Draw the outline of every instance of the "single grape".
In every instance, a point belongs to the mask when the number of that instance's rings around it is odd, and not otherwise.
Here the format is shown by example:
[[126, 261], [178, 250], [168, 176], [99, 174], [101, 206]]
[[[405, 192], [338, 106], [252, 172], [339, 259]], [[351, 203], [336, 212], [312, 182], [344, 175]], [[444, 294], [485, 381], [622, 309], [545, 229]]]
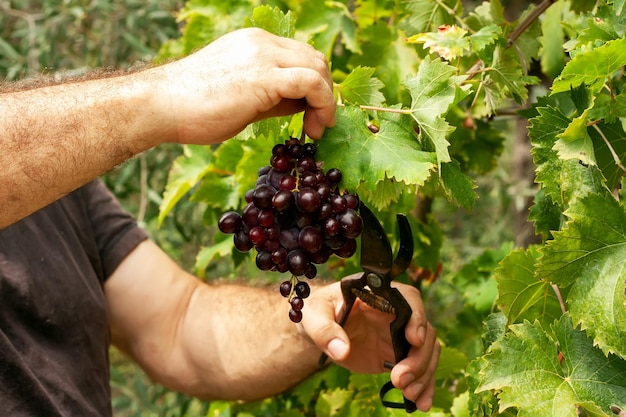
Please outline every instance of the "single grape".
[[272, 197], [272, 205], [275, 210], [281, 212], [293, 206], [294, 202], [295, 202], [293, 194], [291, 191], [285, 190], [284, 189], [279, 191]]
[[282, 177], [281, 178], [279, 184], [279, 190], [286, 190], [291, 191], [295, 189], [297, 184], [297, 178], [290, 174], [287, 174]]
[[298, 297], [293, 297], [290, 302], [292, 309], [296, 311], [301, 311], [304, 306], [304, 302], [302, 298]]
[[306, 272], [309, 262], [308, 258], [302, 250], [298, 249], [294, 249], [289, 252], [287, 258], [287, 264], [291, 273], [296, 276], [302, 276]]
[[267, 239], [265, 234], [265, 230], [263, 227], [259, 226], [255, 226], [249, 230], [248, 236], [253, 245], [258, 246], [263, 245]]
[[315, 190], [311, 188], [306, 187], [301, 189], [297, 196], [296, 201], [297, 207], [302, 211], [308, 213], [314, 213], [318, 211], [321, 205], [321, 198], [319, 193]]
[[273, 261], [275, 265], [285, 264], [287, 260], [287, 256], [288, 252], [284, 247], [278, 247], [272, 254], [272, 261]]
[[233, 238], [234, 240], [234, 245], [237, 250], [241, 252], [245, 253], [251, 250], [254, 246], [250, 240], [247, 234], [242, 230], [236, 232]]
[[272, 199], [275, 193], [275, 189], [268, 185], [261, 185], [256, 188], [252, 196], [254, 205], [260, 209], [268, 209], [272, 207]]
[[243, 223], [251, 227], [258, 225], [258, 215], [260, 210], [252, 202], [247, 204], [242, 213], [242, 219]]
[[306, 226], [302, 228], [298, 236], [298, 243], [301, 248], [308, 252], [312, 253], [316, 252], [320, 250], [323, 244], [323, 240], [321, 231], [317, 227], [311, 226]]
[[304, 149], [303, 145], [299, 144], [297, 142], [289, 146], [289, 153], [292, 157], [296, 159], [300, 158], [303, 154], [304, 153]]
[[295, 323], [299, 323], [302, 320], [303, 316], [302, 312], [301, 310], [295, 311], [297, 310], [290, 309], [289, 313], [289, 317], [291, 321]]
[[[303, 281], [298, 281], [295, 286], [295, 292], [297, 296], [303, 299], [307, 298], [310, 294], [310, 287], [308, 283]], [[291, 292], [291, 288], [290, 286], [290, 290]]]
[[258, 221], [259, 225], [260, 225], [267, 228], [274, 224], [274, 212], [271, 210], [267, 209], [265, 210], [260, 210], [259, 214], [258, 215]]
[[360, 202], [358, 196], [354, 194], [350, 194], [346, 193], [344, 197], [346, 201], [346, 207], [350, 209], [357, 210]]
[[356, 240], [354, 239], [347, 239], [345, 244], [341, 247], [333, 251], [334, 254], [341, 258], [348, 258], [352, 256], [356, 251], [357, 246], [356, 244]]
[[315, 155], [317, 148], [317, 146], [313, 143], [309, 142], [309, 143], [304, 144], [304, 154], [308, 156], [312, 157]]
[[[326, 263], [332, 254], [331, 250], [325, 243], [320, 250], [314, 253], [310, 253], [309, 256], [311, 262], [315, 264], [321, 265]], [[306, 277], [306, 272], [305, 275]]]
[[335, 168], [332, 168], [326, 172], [326, 178], [329, 184], [334, 185], [340, 182], [342, 178], [342, 173], [339, 169]]
[[336, 195], [331, 196], [330, 201], [332, 209], [334, 213], [343, 213], [346, 209], [346, 203], [345, 198], [341, 195], [338, 194]]
[[283, 155], [287, 154], [288, 150], [288, 147], [284, 144], [276, 144], [272, 149], [272, 155], [274, 156]]
[[[287, 297], [291, 294], [292, 286], [292, 282], [290, 281], [285, 281], [280, 284], [279, 290], [280, 288], [280, 292], [283, 297]], [[298, 294], [297, 291], [297, 285], [296, 288], [296, 294]], [[301, 297], [303, 296], [301, 295], [297, 295]], [[302, 297], [305, 298], [307, 297]]]
[[229, 234], [232, 234], [241, 229], [242, 225], [242, 219], [238, 212], [232, 211], [228, 211], [222, 215], [218, 221], [218, 227], [221, 232]]
[[306, 156], [300, 159], [299, 159], [296, 165], [297, 168], [301, 173], [310, 172], [316, 169], [316, 165], [315, 161], [312, 157]]
[[271, 270], [274, 266], [274, 264], [272, 261], [271, 257], [271, 253], [267, 251], [261, 251], [257, 253], [256, 260], [256, 265], [258, 269], [263, 271], [267, 271]]
[[317, 273], [317, 267], [312, 263], [310, 263], [307, 268], [304, 275], [309, 279], [312, 279], [316, 277]]
[[288, 157], [290, 156], [284, 155], [280, 155], [272, 158], [274, 159], [271, 162], [272, 167], [278, 172], [285, 172], [289, 170], [293, 167], [292, 159]]
[[324, 235], [330, 237], [334, 236], [338, 234], [340, 230], [340, 224], [339, 222], [336, 218], [333, 217], [326, 219], [323, 224], [323, 227]]
[[271, 167], [269, 166], [264, 166], [260, 168], [259, 167], [257, 174], [258, 178], [259, 177], [268, 173]]
[[362, 219], [355, 210], [351, 209], [347, 209], [344, 213], [342, 213], [337, 216], [343, 235], [347, 237], [352, 239], [356, 238], [361, 234], [363, 226]]

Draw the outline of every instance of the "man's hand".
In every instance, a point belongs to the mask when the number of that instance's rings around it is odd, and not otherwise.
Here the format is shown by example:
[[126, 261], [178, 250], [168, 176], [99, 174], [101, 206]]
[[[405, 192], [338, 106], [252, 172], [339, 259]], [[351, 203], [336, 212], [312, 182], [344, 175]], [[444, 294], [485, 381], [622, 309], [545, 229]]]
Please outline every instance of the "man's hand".
[[304, 110], [304, 132], [312, 138], [320, 138], [324, 129], [335, 124], [335, 105], [329, 68], [324, 56], [305, 43], [272, 35], [259, 29], [243, 29], [226, 35], [186, 58], [146, 70], [125, 75], [92, 79], [19, 91], [19, 86], [3, 85], [0, 89], [0, 166], [4, 167], [0, 174], [0, 228], [6, 227], [90, 181], [137, 154], [165, 142], [211, 144], [223, 141], [237, 134], [250, 123], [268, 117], [291, 114]]
[[166, 115], [173, 117], [172, 124], [178, 131], [170, 136], [181, 143], [217, 143], [236, 135], [250, 123], [267, 117], [280, 116], [305, 111], [304, 130], [311, 138], [319, 139], [325, 128], [335, 124], [335, 105], [329, 68], [325, 56], [306, 43], [273, 35], [260, 29], [251, 28], [235, 31], [223, 36], [196, 53], [181, 60], [154, 70], [165, 73], [164, 90], [159, 91], [162, 108]]
[[[336, 322], [341, 315], [343, 300], [339, 282], [326, 287], [314, 289], [306, 303], [306, 311], [302, 323], [303, 328], [315, 344], [338, 364], [358, 373], [377, 373], [384, 372], [384, 361], [393, 362], [394, 354], [389, 328], [394, 316], [376, 310], [357, 299], [343, 330]], [[419, 410], [426, 411], [431, 407], [434, 391], [434, 374], [439, 361], [440, 347], [434, 330], [427, 320], [419, 291], [413, 287], [398, 283], [394, 284], [402, 293], [411, 306], [413, 313], [406, 327], [405, 335], [412, 347], [407, 358], [396, 364], [391, 372], [391, 380], [396, 387], [402, 390], [405, 397], [415, 401]]]

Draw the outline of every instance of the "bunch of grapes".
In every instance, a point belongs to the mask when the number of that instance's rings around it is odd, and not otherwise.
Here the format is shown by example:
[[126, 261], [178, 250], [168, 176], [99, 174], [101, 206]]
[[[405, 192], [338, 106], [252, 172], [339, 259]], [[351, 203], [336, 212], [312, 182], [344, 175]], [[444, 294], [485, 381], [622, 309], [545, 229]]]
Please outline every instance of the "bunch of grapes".
[[245, 197], [247, 204], [241, 214], [235, 211], [225, 212], [219, 220], [218, 227], [223, 233], [234, 234], [234, 245], [240, 252], [249, 252], [253, 247], [256, 251], [256, 266], [264, 271], [288, 272], [292, 274], [291, 279], [282, 283], [280, 287], [280, 293], [290, 301], [289, 317], [295, 322], [301, 321], [303, 301], [310, 293], [310, 286], [299, 277], [311, 279], [317, 275], [317, 265], [326, 263], [332, 254], [345, 259], [351, 257], [356, 251], [356, 238], [360, 236], [363, 226], [358, 211], [359, 199], [357, 195], [338, 189], [342, 176], [341, 171], [335, 168], [324, 172], [320, 163], [315, 160], [316, 147], [315, 143], [302, 143], [297, 139], [293, 138], [273, 147], [269, 165], [259, 169], [255, 188], [248, 191]]

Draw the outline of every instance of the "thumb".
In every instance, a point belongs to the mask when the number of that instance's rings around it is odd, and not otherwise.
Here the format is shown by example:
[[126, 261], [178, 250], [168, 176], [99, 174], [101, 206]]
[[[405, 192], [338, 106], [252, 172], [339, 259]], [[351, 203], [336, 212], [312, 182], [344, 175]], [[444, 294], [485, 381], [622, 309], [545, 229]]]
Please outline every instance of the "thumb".
[[346, 359], [350, 353], [350, 341], [348, 336], [342, 327], [334, 321], [334, 314], [331, 308], [323, 314], [316, 312], [316, 314], [306, 314], [302, 324], [304, 330], [315, 344], [335, 362], [340, 362]]

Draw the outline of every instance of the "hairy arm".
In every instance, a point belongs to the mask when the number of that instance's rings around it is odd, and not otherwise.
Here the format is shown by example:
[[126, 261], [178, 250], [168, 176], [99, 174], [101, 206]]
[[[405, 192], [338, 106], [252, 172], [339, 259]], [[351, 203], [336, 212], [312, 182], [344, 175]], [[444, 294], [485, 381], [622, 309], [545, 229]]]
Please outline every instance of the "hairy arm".
[[149, 148], [165, 142], [211, 144], [226, 140], [242, 130], [250, 123], [265, 118], [305, 111], [305, 131], [311, 138], [320, 138], [325, 127], [334, 125], [335, 106], [329, 69], [324, 56], [309, 45], [294, 40], [278, 37], [258, 29], [243, 29], [226, 35], [199, 51], [178, 61], [131, 74], [19, 91], [9, 88], [0, 89], [0, 124], [0, 206], [0, 229], [34, 212], [109, 170], [129, 158]]
[[[305, 303], [303, 320], [298, 326], [288, 320], [288, 306], [277, 290], [233, 285], [207, 285], [183, 271], [152, 242], [146, 241], [131, 252], [105, 284], [105, 292], [110, 313], [113, 342], [132, 357], [158, 382], [173, 389], [206, 399], [226, 399], [251, 400], [264, 398], [283, 391], [317, 370], [317, 362], [323, 350], [336, 362], [356, 372], [384, 372], [383, 362], [394, 358], [389, 333], [390, 315], [374, 310], [357, 300], [344, 330], [336, 322], [343, 306], [339, 283], [315, 287]], [[404, 286], [402, 290], [415, 311], [406, 329], [406, 337], [413, 346], [408, 357], [394, 367], [390, 377], [408, 398], [417, 399], [418, 407], [424, 411], [430, 407], [434, 390], [434, 372], [438, 362], [439, 348], [434, 331], [425, 318], [419, 294], [415, 289]]]
[[155, 92], [150, 89], [150, 79], [146, 74], [139, 73], [126, 77], [109, 78], [47, 87], [0, 95], [0, 164], [3, 168], [0, 174], [0, 198], [3, 208], [0, 212], [0, 229], [48, 204], [104, 173], [123, 161], [156, 144], [162, 139], [156, 112], [144, 111], [152, 103]]

